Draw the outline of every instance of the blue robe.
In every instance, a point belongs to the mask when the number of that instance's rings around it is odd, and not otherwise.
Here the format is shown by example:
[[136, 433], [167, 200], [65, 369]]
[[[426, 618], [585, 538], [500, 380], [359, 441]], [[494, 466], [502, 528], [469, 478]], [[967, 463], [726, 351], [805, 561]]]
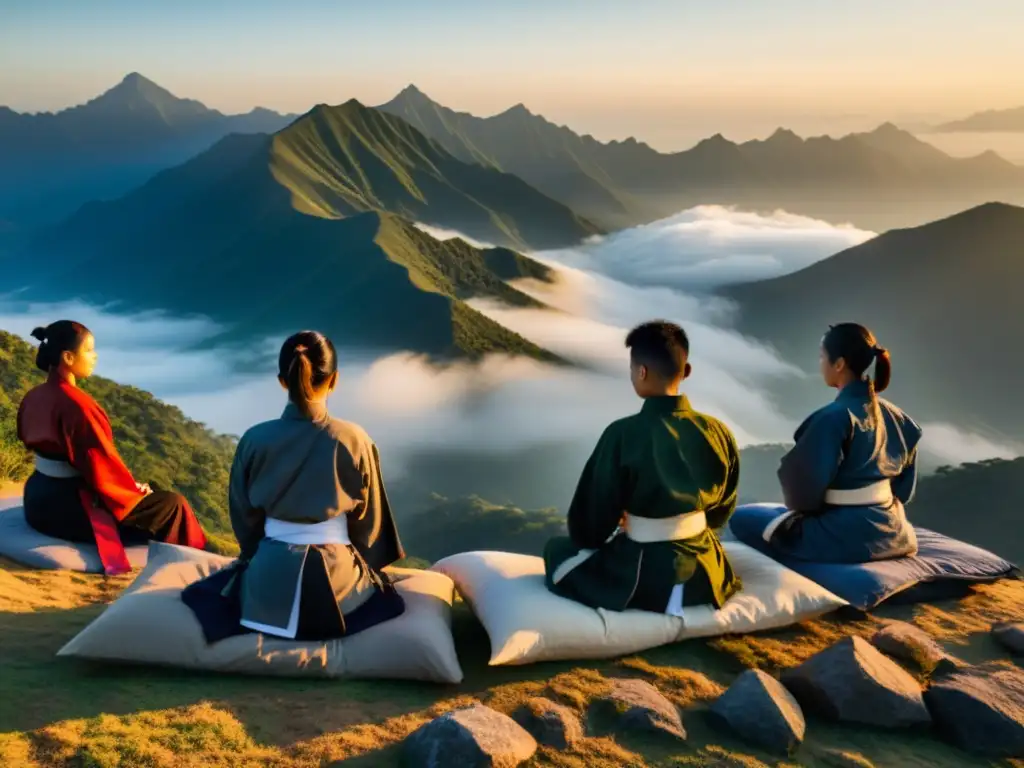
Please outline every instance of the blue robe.
[[[833, 401], [807, 418], [795, 433], [795, 446], [783, 458], [778, 473], [786, 506], [796, 514], [782, 522], [771, 536], [770, 545], [780, 553], [803, 560], [842, 563], [858, 563], [916, 554], [917, 540], [903, 508], [913, 497], [917, 479], [916, 454], [922, 431], [918, 424], [894, 405], [875, 395], [868, 380], [861, 380], [844, 387]], [[893, 499], [889, 503], [863, 506], [833, 505], [825, 501], [826, 490], [859, 490], [884, 479], [890, 482]]]

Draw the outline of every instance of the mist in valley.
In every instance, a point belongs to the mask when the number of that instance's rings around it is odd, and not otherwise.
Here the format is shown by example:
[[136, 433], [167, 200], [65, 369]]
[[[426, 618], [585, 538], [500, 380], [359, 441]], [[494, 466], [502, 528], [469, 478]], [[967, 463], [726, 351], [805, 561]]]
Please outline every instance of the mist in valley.
[[[477, 494], [492, 501], [529, 507], [566, 506], [587, 454], [607, 423], [639, 409], [628, 379], [628, 352], [623, 343], [628, 328], [647, 319], [663, 318], [682, 323], [690, 337], [693, 376], [683, 385], [695, 408], [725, 419], [742, 447], [788, 442], [798, 421], [834, 395], [822, 385], [818, 397], [801, 412], [782, 412], [770, 393], [771, 385], [817, 377], [817, 371], [801, 371], [769, 348], [730, 330], [733, 307], [713, 294], [715, 287], [789, 273], [873, 237], [873, 233], [781, 212], [764, 215], [704, 205], [655, 223], [587, 242], [577, 248], [531, 254], [554, 270], [552, 283], [520, 279], [515, 286], [545, 304], [548, 309], [519, 309], [481, 299], [469, 303], [492, 319], [576, 364], [572, 367], [554, 367], [529, 359], [492, 356], [477, 364], [434, 365], [423, 356], [403, 353], [374, 357], [344, 338], [334, 338], [340, 357], [340, 384], [329, 405], [334, 416], [361, 423], [379, 445], [395, 506], [412, 505], [433, 491], [448, 496]], [[238, 435], [254, 423], [279, 416], [286, 397], [276, 379], [276, 351], [283, 338], [253, 339], [247, 351], [196, 347], [222, 329], [208, 319], [172, 317], [156, 311], [128, 316], [84, 304], [28, 305], [6, 300], [0, 307], [0, 326], [27, 338], [32, 328], [63, 317], [81, 320], [95, 332], [100, 356], [97, 374], [149, 391], [215, 430]], [[926, 468], [1024, 452], [1021, 448], [967, 432], [963, 424], [926, 424], [922, 460]], [[748, 452], [748, 472], [741, 474], [745, 499], [775, 500], [774, 469], [779, 451]], [[419, 225], [442, 240], [459, 233]], [[901, 403], [912, 415], [914, 403]]]

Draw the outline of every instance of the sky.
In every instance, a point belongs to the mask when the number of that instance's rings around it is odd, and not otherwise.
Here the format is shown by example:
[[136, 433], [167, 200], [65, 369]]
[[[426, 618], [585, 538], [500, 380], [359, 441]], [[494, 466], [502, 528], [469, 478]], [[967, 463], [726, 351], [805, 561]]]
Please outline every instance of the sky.
[[411, 81], [446, 106], [487, 116], [521, 102], [535, 112], [603, 140], [634, 136], [662, 149], [681, 149], [716, 131], [736, 140], [765, 136], [781, 124], [806, 134], [867, 129], [887, 119], [909, 124], [959, 117], [976, 110], [1024, 105], [1024, 51], [1019, 34], [1024, 25], [1024, 4], [1018, 0], [639, 0], [356, 0], [178, 0], [164, 4], [131, 0], [0, 0], [0, 103], [20, 111], [53, 110], [81, 102], [116, 84], [126, 73], [136, 70], [180, 96], [194, 98], [225, 112], [243, 112], [257, 105], [298, 113], [317, 103], [340, 103], [353, 96], [370, 105], [383, 103]]

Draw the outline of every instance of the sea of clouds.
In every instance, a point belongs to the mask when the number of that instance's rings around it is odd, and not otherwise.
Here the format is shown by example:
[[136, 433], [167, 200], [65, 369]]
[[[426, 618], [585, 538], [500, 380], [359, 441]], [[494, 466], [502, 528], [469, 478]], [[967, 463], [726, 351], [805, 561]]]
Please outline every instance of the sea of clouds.
[[[630, 326], [655, 317], [683, 323], [690, 337], [693, 374], [684, 387], [695, 407], [727, 420], [741, 445], [790, 441], [796, 419], [779, 413], [768, 394], [767, 384], [816, 374], [797, 370], [770, 349], [729, 329], [730, 307], [707, 292], [714, 287], [741, 280], [762, 279], [794, 271], [872, 237], [872, 233], [780, 212], [769, 216], [704, 205], [662, 221], [585, 243], [578, 248], [532, 254], [555, 270], [554, 283], [523, 279], [514, 284], [552, 309], [516, 309], [484, 299], [470, 304], [492, 319], [581, 366], [561, 369], [530, 360], [493, 356], [474, 366], [467, 363], [438, 368], [417, 355], [400, 353], [374, 359], [346, 348], [345, 339], [334, 339], [341, 358], [340, 386], [330, 402], [334, 415], [361, 423], [376, 440], [395, 477], [408, 459], [418, 454], [468, 450], [508, 454], [553, 441], [578, 447], [566, 467], [566, 488], [574, 483], [580, 459], [610, 421], [635, 411], [639, 405], [628, 380], [628, 352], [622, 343]], [[240, 360], [238, 352], [194, 349], [218, 329], [205, 318], [177, 318], [154, 312], [129, 317], [82, 305], [28, 305], [0, 302], [0, 327], [27, 338], [32, 328], [60, 318], [80, 319], [96, 333], [99, 355], [98, 374], [145, 389], [219, 431], [240, 435], [251, 424], [278, 416], [286, 399], [276, 379], [275, 350], [282, 339], [266, 339]], [[945, 424], [926, 424], [925, 446], [935, 465], [1021, 454], [1022, 447]], [[262, 373], [238, 373], [238, 362], [261, 361]], [[420, 224], [440, 239], [461, 235]], [[809, 409], [827, 401], [832, 395], [823, 385], [820, 403], [807, 404]]]

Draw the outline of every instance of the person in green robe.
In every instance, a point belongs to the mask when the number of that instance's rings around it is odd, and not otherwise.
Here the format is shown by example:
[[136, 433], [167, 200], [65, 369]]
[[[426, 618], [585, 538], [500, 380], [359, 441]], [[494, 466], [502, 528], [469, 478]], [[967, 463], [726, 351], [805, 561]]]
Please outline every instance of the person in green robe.
[[632, 386], [644, 403], [638, 413], [615, 421], [605, 429], [582, 472], [567, 514], [568, 536], [549, 540], [544, 555], [547, 588], [556, 594], [595, 608], [619, 611], [632, 608], [682, 616], [684, 606], [713, 604], [718, 609], [742, 587], [715, 532], [727, 523], [737, 504], [739, 461], [737, 444], [729, 428], [718, 419], [694, 410], [678, 387], [691, 373], [688, 336], [677, 324], [655, 320], [634, 328], [626, 337]]

